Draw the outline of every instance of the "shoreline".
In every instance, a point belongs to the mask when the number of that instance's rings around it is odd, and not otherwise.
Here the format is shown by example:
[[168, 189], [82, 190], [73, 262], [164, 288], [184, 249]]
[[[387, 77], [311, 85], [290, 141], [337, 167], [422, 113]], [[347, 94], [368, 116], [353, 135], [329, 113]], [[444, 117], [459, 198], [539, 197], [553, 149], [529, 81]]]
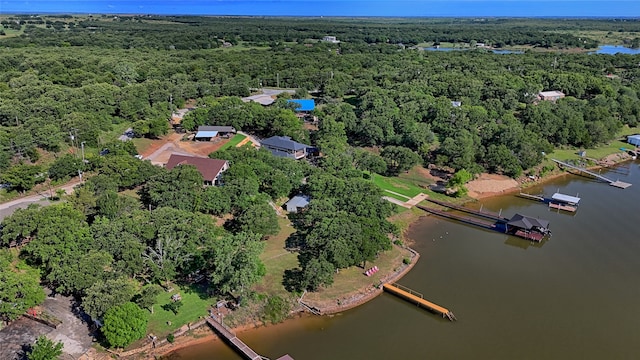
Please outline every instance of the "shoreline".
[[[573, 175], [580, 176], [563, 170], [557, 170], [545, 176], [529, 182], [521, 183], [515, 186], [498, 191], [477, 193], [475, 197], [472, 197], [464, 203], [474, 202], [505, 195], [511, 195], [529, 187], [541, 185], [568, 175]], [[410, 264], [403, 264], [399, 270], [385, 276], [381, 282], [393, 282], [397, 281], [407, 274], [415, 265], [420, 258], [420, 254], [409, 246], [415, 241], [407, 236], [413, 226], [428, 214], [411, 214], [410, 220], [402, 230], [401, 237], [406, 246], [402, 246], [413, 254]], [[363, 294], [360, 290], [346, 294], [344, 297], [357, 297], [354, 301], [321, 310], [321, 316], [337, 314], [352, 309], [372, 300], [383, 293], [383, 288], [381, 286], [370, 289]], [[197, 337], [193, 334], [186, 335], [183, 342], [177, 345], [174, 343], [165, 350], [161, 350], [157, 355], [162, 356], [166, 356], [174, 352], [194, 345], [198, 345], [210, 341], [218, 341], [221, 339], [210, 329], [206, 329], [210, 334]], [[239, 333], [263, 326], [273, 326], [270, 324], [258, 324], [254, 323], [239, 326], [233, 329], [234, 332]], [[595, 166], [587, 168], [590, 170], [614, 167], [633, 159], [630, 158], [623, 158], [609, 166]], [[285, 322], [306, 316], [314, 316], [306, 312], [299, 313], [299, 314], [286, 319]]]

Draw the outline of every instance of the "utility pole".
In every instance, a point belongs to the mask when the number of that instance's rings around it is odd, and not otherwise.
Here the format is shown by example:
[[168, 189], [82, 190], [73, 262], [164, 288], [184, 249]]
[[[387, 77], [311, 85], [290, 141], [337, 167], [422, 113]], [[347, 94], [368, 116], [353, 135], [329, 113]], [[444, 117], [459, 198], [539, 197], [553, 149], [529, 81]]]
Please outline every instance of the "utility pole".
[[277, 73], [277, 88], [280, 88], [279, 77], [279, 73]]
[[83, 165], [86, 161], [85, 158], [84, 147], [85, 141], [84, 141], [82, 142], [81, 143], [82, 160]]

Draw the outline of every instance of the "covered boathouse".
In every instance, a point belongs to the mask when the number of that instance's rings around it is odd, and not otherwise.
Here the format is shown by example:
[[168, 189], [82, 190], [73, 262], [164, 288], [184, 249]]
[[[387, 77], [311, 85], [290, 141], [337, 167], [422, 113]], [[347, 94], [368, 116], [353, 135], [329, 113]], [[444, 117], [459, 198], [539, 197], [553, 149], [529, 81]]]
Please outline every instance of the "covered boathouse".
[[554, 193], [549, 202], [549, 207], [552, 208], [567, 211], [574, 212], [577, 210], [578, 204], [581, 199], [578, 197], [571, 196], [559, 193]]
[[526, 239], [539, 242], [543, 240], [545, 236], [550, 235], [549, 226], [549, 221], [543, 219], [535, 218], [520, 214], [515, 214], [506, 224], [505, 232]]

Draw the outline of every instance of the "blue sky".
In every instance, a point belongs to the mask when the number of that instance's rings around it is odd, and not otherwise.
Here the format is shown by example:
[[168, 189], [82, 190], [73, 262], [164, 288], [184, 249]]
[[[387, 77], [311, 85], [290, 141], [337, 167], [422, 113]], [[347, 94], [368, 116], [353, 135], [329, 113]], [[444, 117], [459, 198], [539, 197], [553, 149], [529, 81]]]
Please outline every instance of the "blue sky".
[[475, 0], [399, 0], [395, 1], [381, 0], [255, 0], [251, 1], [239, 0], [12, 0], [0, 0], [0, 14], [13, 13], [89, 13], [166, 14], [218, 15], [315, 16], [464, 16], [513, 16], [524, 17], [535, 16], [584, 17], [640, 17], [640, 0], [587, 1], [579, 0], [505, 0], [497, 1]]

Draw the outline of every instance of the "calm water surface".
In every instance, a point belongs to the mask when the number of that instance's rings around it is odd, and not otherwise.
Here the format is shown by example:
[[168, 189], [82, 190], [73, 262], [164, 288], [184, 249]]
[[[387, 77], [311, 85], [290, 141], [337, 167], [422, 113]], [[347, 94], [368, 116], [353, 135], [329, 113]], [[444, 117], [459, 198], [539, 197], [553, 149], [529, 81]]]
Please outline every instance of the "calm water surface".
[[[280, 325], [241, 333], [240, 337], [259, 353], [273, 359], [289, 352], [296, 360], [319, 359], [610, 359], [637, 359], [640, 353], [640, 284], [640, 239], [638, 235], [640, 192], [640, 162], [632, 162], [606, 173], [612, 178], [634, 183], [633, 187], [623, 190], [576, 176], [569, 176], [526, 191], [550, 195], [559, 189], [563, 193], [582, 197], [580, 208], [575, 215], [550, 211], [544, 204], [509, 196], [483, 201], [482, 207], [510, 216], [517, 212], [550, 220], [553, 237], [541, 245], [430, 216], [426, 217], [411, 229], [410, 235], [422, 256], [415, 268], [399, 282], [424, 294], [427, 299], [451, 309], [460, 321], [450, 322], [388, 294], [384, 294], [363, 306], [333, 317], [315, 317], [292, 320]], [[240, 359], [223, 342], [215, 341], [173, 353], [173, 360]]]
[[598, 50], [594, 52], [590, 52], [589, 54], [605, 54], [614, 55], [619, 53], [624, 54], [640, 54], [640, 49], [634, 49], [626, 47], [619, 45], [603, 45], [598, 48]]

